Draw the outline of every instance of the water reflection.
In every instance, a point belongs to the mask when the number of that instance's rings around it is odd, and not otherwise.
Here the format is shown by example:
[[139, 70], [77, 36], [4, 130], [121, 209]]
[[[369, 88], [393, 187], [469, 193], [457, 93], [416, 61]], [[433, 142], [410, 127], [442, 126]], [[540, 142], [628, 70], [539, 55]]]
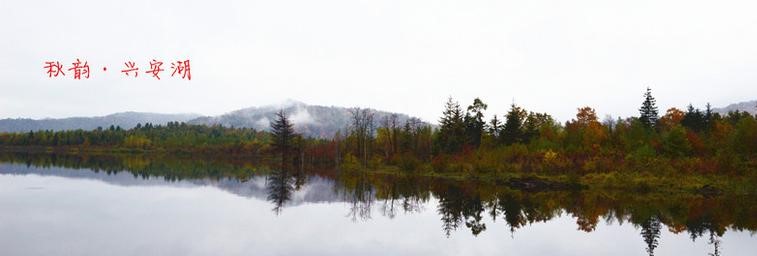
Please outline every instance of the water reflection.
[[[353, 222], [372, 221], [372, 213], [377, 212], [390, 219], [402, 214], [411, 214], [432, 210], [438, 214], [441, 233], [446, 237], [456, 236], [458, 230], [466, 231], [475, 237], [494, 229], [504, 229], [514, 237], [519, 231], [535, 223], [547, 222], [565, 215], [572, 217], [579, 232], [596, 232], [599, 223], [616, 224], [630, 223], [639, 231], [637, 238], [645, 244], [645, 253], [652, 256], [663, 243], [663, 228], [674, 234], [688, 235], [693, 241], [705, 237], [710, 250], [709, 255], [721, 255], [722, 236], [728, 231], [736, 232], [745, 231], [753, 233], [757, 230], [757, 199], [752, 196], [733, 196], [705, 197], [693, 194], [668, 195], [652, 194], [629, 194], [617, 191], [570, 191], [526, 192], [492, 184], [470, 181], [458, 181], [408, 176], [391, 176], [360, 172], [298, 168], [283, 168], [269, 169], [252, 163], [227, 161], [217, 162], [178, 158], [141, 156], [75, 156], [24, 154], [0, 154], [0, 161], [13, 164], [0, 165], [0, 172], [8, 174], [35, 174], [94, 178], [113, 183], [142, 181], [146, 183], [157, 182], [155, 178], [172, 183], [186, 182], [193, 184], [216, 186], [230, 192], [248, 197], [263, 198], [269, 202], [275, 215], [281, 215], [287, 207], [309, 202], [341, 202], [347, 205], [345, 216]], [[54, 171], [55, 166], [86, 170], [75, 171], [65, 170]], [[136, 178], [124, 179], [124, 173]], [[19, 164], [35, 168], [18, 168]]]
[[276, 214], [280, 214], [283, 208], [284, 204], [291, 200], [291, 195], [296, 188], [295, 185], [296, 182], [294, 176], [289, 173], [291, 172], [284, 170], [274, 170], [266, 178], [266, 184], [267, 198], [274, 206], [273, 210]]
[[649, 255], [653, 256], [655, 248], [658, 246], [661, 232], [661, 223], [659, 219], [655, 216], [656, 217], [651, 217], [646, 220], [640, 224], [641, 228], [641, 234], [647, 246], [646, 250]]

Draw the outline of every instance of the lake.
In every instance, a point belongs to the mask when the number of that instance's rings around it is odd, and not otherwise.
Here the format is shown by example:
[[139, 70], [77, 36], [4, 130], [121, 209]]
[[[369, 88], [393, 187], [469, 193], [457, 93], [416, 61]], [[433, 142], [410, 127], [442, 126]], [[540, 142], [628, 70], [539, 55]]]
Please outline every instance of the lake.
[[752, 196], [663, 195], [613, 191], [561, 191], [523, 192], [495, 184], [416, 177], [377, 175], [366, 173], [344, 173], [339, 171], [267, 170], [247, 165], [226, 165], [193, 160], [147, 160], [138, 158], [115, 161], [111, 158], [69, 158], [46, 156], [24, 159], [4, 157], [0, 166], [0, 255], [504, 255], [757, 255], [757, 200]]

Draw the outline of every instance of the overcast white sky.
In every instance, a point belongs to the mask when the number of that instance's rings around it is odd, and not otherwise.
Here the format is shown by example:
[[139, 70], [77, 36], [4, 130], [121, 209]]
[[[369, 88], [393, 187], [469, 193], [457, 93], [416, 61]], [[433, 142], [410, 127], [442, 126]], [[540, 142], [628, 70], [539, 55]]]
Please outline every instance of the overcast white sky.
[[[489, 114], [503, 114], [512, 100], [530, 110], [550, 113], [562, 121], [574, 116], [577, 107], [587, 105], [596, 108], [601, 115], [625, 116], [636, 115], [645, 87], [651, 86], [662, 111], [672, 106], [683, 107], [690, 102], [701, 107], [708, 101], [718, 106], [757, 98], [757, 4], [753, 1], [607, 1], [507, 1], [311, 0], [243, 1], [20, 1], [0, 0], [0, 118], [30, 117], [35, 118], [103, 115], [119, 111], [186, 112], [214, 115], [245, 107], [267, 105], [293, 98], [310, 104], [368, 107], [411, 114], [432, 122], [438, 120], [444, 101], [451, 95], [467, 106], [476, 95], [489, 104]], [[165, 72], [159, 82], [141, 73], [137, 79], [120, 74], [124, 61], [133, 60], [144, 71], [153, 57], [167, 62], [180, 59], [191, 59], [192, 81], [172, 79]], [[75, 81], [69, 71], [65, 78], [48, 78], [43, 67], [45, 61], [59, 61], [67, 66], [77, 58], [88, 61], [93, 71], [88, 80]]]

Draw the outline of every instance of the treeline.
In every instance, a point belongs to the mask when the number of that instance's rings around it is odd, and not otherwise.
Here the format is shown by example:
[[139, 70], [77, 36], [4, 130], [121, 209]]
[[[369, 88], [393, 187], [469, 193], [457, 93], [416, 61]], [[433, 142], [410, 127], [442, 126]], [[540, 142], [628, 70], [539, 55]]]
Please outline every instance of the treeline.
[[532, 112], [513, 104], [501, 119], [496, 115], [488, 121], [483, 118], [488, 105], [478, 98], [465, 108], [451, 98], [446, 102], [438, 128], [434, 130], [428, 125], [410, 120], [404, 124], [398, 124], [389, 117], [379, 121], [375, 134], [365, 134], [363, 127], [372, 123], [370, 113], [363, 113], [357, 108], [353, 114], [355, 119], [346, 139], [335, 138], [344, 149], [342, 162], [345, 167], [393, 165], [408, 171], [425, 171], [439, 173], [494, 174], [506, 172], [577, 174], [618, 171], [642, 171], [710, 174], [714, 173], [731, 174], [757, 173], [757, 119], [747, 112], [731, 112], [725, 115], [714, 113], [708, 103], [704, 111], [689, 105], [685, 111], [672, 107], [660, 116], [652, 92], [648, 88], [642, 100], [639, 117], [599, 119], [594, 109], [590, 107], [579, 108], [575, 118], [563, 124], [554, 120], [549, 114]]
[[0, 133], [0, 146], [33, 146], [81, 150], [86, 151], [95, 150], [150, 151], [187, 152], [230, 154], [240, 155], [247, 154], [257, 154], [267, 148], [269, 143], [269, 137], [268, 133], [247, 128], [228, 128], [220, 126], [189, 125], [185, 123], [170, 122], [165, 125], [139, 124], [131, 129], [123, 129], [119, 127], [99, 128], [90, 131], [78, 130], [56, 131], [47, 130], [22, 133]]
[[497, 175], [505, 173], [581, 174], [620, 171], [645, 171], [677, 173], [724, 174], [757, 174], [757, 119], [747, 112], [731, 112], [725, 115], [714, 113], [708, 104], [703, 111], [690, 105], [685, 111], [673, 107], [660, 115], [650, 89], [646, 90], [637, 117], [599, 119], [592, 107], [579, 107], [575, 118], [563, 123], [558, 122], [548, 114], [529, 111], [513, 104], [505, 115], [485, 120], [488, 105], [478, 98], [465, 108], [451, 98], [446, 103], [437, 127], [412, 118], [400, 123], [398, 115], [390, 115], [375, 121], [373, 110], [353, 108], [350, 125], [330, 139], [317, 139], [300, 136], [283, 111], [277, 113], [270, 132], [246, 128], [194, 125], [172, 122], [164, 126], [148, 124], [125, 130], [118, 127], [100, 128], [90, 131], [31, 131], [27, 133], [0, 133], [0, 148], [21, 147], [75, 148], [80, 151], [97, 150], [160, 151], [208, 155], [280, 159], [282, 163], [302, 167], [307, 163], [325, 164], [348, 170], [366, 169], [383, 170], [399, 169], [409, 172]]

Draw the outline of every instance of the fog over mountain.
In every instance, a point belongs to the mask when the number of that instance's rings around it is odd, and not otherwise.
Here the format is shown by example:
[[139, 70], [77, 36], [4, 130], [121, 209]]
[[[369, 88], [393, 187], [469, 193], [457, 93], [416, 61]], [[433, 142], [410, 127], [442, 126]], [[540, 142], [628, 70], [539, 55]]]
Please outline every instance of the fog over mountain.
[[[195, 114], [164, 114], [129, 112], [118, 113], [100, 117], [77, 117], [57, 119], [4, 119], [0, 120], [0, 132], [24, 132], [40, 130], [73, 130], [78, 129], [91, 130], [100, 127], [106, 128], [112, 125], [127, 129], [134, 127], [139, 123], [165, 124], [172, 121], [185, 122], [190, 124], [209, 125], [221, 125], [227, 127], [243, 127], [261, 130], [268, 130], [271, 121], [279, 110], [284, 110], [294, 125], [296, 131], [310, 137], [326, 138], [331, 137], [338, 131], [343, 130], [349, 126], [351, 117], [350, 108], [342, 107], [309, 105], [297, 101], [289, 100], [281, 104], [246, 108], [237, 110], [217, 116], [202, 116]], [[412, 117], [405, 114], [393, 113], [370, 109], [374, 116], [375, 125], [377, 128], [383, 118], [396, 114], [399, 126]]]
[[[219, 116], [203, 117], [197, 118], [189, 121], [190, 124], [221, 125], [228, 127], [242, 127], [253, 128], [261, 130], [268, 130], [271, 120], [275, 119], [275, 113], [283, 109], [294, 125], [296, 131], [310, 137], [328, 138], [334, 135], [336, 131], [343, 130], [349, 126], [351, 115], [350, 111], [352, 108], [329, 106], [308, 105], [301, 102], [289, 100], [279, 105], [272, 105], [260, 107], [251, 107], [230, 112]], [[403, 125], [411, 117], [405, 114], [393, 113], [371, 109], [370, 111], [374, 114], [374, 122], [377, 127], [381, 120], [393, 114], [397, 115], [399, 125]]]
[[[14, 119], [0, 119], [0, 132], [24, 132], [40, 130], [71, 130], [78, 129], [91, 130], [100, 127], [106, 128], [112, 125], [128, 129], [133, 127], [140, 123], [150, 123], [162, 125], [172, 121], [203, 125], [221, 125], [227, 127], [243, 127], [261, 130], [268, 130], [271, 121], [279, 110], [284, 110], [294, 124], [296, 131], [310, 137], [327, 138], [331, 137], [338, 131], [342, 131], [350, 125], [352, 108], [332, 106], [309, 105], [298, 101], [289, 100], [280, 104], [240, 109], [216, 116], [203, 116], [195, 114], [166, 114], [131, 112], [125, 112], [97, 117], [76, 117], [57, 119], [43, 119], [37, 120], [24, 118]], [[724, 114], [730, 111], [746, 111], [752, 113], [757, 113], [757, 100], [732, 104], [719, 108], [712, 108], [716, 112]], [[406, 114], [394, 113], [379, 110], [369, 109], [374, 115], [374, 123], [377, 128], [383, 119], [393, 114], [397, 116], [398, 124], [402, 125], [412, 117]]]

